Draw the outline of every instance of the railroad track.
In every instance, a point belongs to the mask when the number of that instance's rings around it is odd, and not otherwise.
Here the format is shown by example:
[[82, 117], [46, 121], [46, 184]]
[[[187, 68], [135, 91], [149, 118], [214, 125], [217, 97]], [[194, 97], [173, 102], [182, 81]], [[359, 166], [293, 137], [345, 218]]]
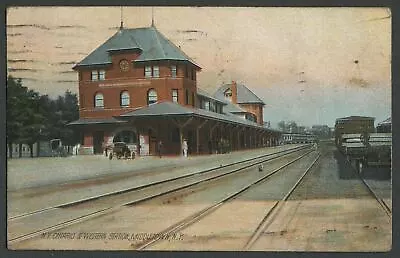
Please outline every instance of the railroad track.
[[312, 163], [310, 165], [296, 182], [294, 185], [286, 194], [280, 201], [276, 201], [274, 205], [269, 210], [257, 227], [256, 229], [243, 248], [245, 250], [249, 250], [258, 239], [263, 232], [267, 229], [269, 225], [271, 225], [274, 220], [278, 215], [285, 203], [289, 198], [294, 191], [298, 186], [306, 175], [311, 169], [320, 157], [322, 155], [319, 153]]
[[384, 210], [385, 214], [389, 217], [390, 220], [392, 220], [392, 211], [390, 208], [383, 199], [378, 196], [373, 189], [364, 179], [360, 174], [357, 169], [357, 168], [352, 165], [350, 161], [346, 159], [346, 161], [351, 167], [356, 175], [361, 181], [368, 191], [374, 198], [378, 203], [380, 207]]
[[[210, 214], [229, 201], [240, 196], [254, 186], [259, 184], [263, 182], [280, 171], [285, 168], [306, 156], [313, 152], [313, 149], [304, 154], [288, 162], [258, 179], [250, 183], [249, 184], [212, 205], [201, 210], [184, 219], [179, 222], [156, 234], [153, 238], [138, 244], [134, 247], [138, 250], [142, 250], [147, 248], [155, 244], [160, 241], [166, 236], [178, 233], [181, 230], [197, 222], [206, 216]], [[307, 170], [308, 171], [320, 156], [319, 154], [317, 158]], [[264, 219], [269, 216], [269, 211]], [[303, 178], [305, 174], [301, 177]], [[293, 188], [291, 192], [295, 189]]]
[[[108, 207], [103, 208], [77, 217], [60, 222], [54, 225], [48, 226], [31, 232], [8, 238], [8, 244], [12, 244], [32, 238], [36, 236], [66, 227], [116, 210], [124, 206], [134, 205], [168, 194], [181, 190], [209, 181], [237, 173], [254, 166], [283, 157], [290, 154], [304, 150], [309, 149], [309, 145], [294, 148], [273, 153], [262, 155], [249, 159], [201, 171], [169, 179], [118, 191], [104, 194], [51, 207], [15, 216], [8, 219], [8, 223], [18, 221], [28, 218], [32, 216], [58, 210], [59, 209], [69, 207], [96, 200], [101, 198], [105, 198], [121, 194], [143, 190], [148, 190], [155, 186], [160, 186], [171, 182], [175, 183], [180, 180], [192, 178], [209, 174], [213, 174], [210, 177], [206, 176], [205, 178], [174, 187], [167, 190], [152, 194], [147, 195], [132, 201], [121, 203]], [[216, 172], [236, 165], [242, 165], [238, 168], [233, 169], [226, 172], [223, 171], [215, 175]]]
[[110, 192], [94, 196], [60, 204], [53, 206], [40, 209], [33, 211], [20, 214], [14, 216], [8, 217], [8, 221], [13, 221], [13, 220], [29, 216], [47, 211], [56, 209], [69, 207], [91, 201], [110, 196], [117, 195], [134, 191], [158, 185], [165, 183], [187, 178], [204, 174], [216, 171], [222, 169], [249, 162], [279, 154], [288, 154], [305, 149], [311, 147], [308, 145], [302, 146], [280, 151], [273, 153], [266, 154], [236, 162], [204, 170], [186, 174], [176, 177], [170, 178], [165, 180], [161, 180], [150, 183], [128, 188]]

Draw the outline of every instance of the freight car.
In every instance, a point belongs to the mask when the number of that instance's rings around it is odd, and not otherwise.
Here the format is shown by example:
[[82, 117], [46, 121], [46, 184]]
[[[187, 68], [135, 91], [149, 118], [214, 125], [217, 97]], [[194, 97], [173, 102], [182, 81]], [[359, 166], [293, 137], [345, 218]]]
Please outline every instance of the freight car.
[[288, 144], [307, 143], [311, 143], [315, 142], [315, 136], [311, 134], [307, 134], [289, 133], [283, 133], [281, 137], [281, 142], [284, 144]]
[[338, 148], [346, 157], [350, 162], [354, 164], [360, 173], [366, 167], [375, 166], [382, 167], [391, 165], [391, 161], [392, 137], [391, 133], [375, 133], [374, 131], [373, 124], [374, 118], [362, 117], [351, 117], [355, 119], [344, 118], [336, 120], [335, 131], [336, 144]]
[[350, 116], [348, 117], [340, 118], [336, 119], [335, 126], [335, 141], [336, 145], [340, 148], [343, 134], [354, 134], [369, 133], [373, 133], [375, 130], [374, 126], [374, 122], [375, 118], [371, 117], [359, 116]]

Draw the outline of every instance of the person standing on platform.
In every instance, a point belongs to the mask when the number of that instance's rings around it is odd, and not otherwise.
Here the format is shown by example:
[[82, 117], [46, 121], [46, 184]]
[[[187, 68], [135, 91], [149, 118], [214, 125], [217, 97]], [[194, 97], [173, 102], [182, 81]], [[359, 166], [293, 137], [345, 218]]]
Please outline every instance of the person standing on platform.
[[160, 159], [162, 156], [162, 154], [163, 144], [161, 140], [158, 142], [158, 152]]
[[210, 139], [208, 142], [208, 146], [209, 154], [212, 154], [212, 142]]
[[183, 156], [186, 157], [187, 157], [188, 148], [188, 144], [186, 139], [184, 139], [182, 144]]
[[137, 156], [141, 156], [140, 155], [141, 146], [139, 142], [137, 145]]

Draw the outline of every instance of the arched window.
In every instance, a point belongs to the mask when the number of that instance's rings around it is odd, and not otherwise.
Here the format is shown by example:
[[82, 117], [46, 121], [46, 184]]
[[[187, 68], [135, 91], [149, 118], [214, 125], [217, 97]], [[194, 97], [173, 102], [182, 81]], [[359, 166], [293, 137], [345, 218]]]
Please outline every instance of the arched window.
[[225, 98], [230, 101], [232, 101], [232, 91], [229, 87], [224, 93]]
[[104, 106], [104, 98], [102, 93], [96, 93], [95, 98], [94, 106], [98, 108], [103, 108]]
[[120, 104], [122, 107], [126, 107], [130, 105], [130, 99], [129, 92], [127, 91], [122, 91], [120, 97]]
[[157, 102], [157, 93], [154, 89], [150, 89], [148, 92], [147, 97], [148, 106], [149, 105]]

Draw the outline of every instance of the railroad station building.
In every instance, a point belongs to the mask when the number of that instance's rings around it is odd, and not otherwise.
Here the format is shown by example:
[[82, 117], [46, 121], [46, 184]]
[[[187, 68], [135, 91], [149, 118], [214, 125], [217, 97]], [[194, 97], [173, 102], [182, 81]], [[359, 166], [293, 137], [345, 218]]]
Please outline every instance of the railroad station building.
[[79, 119], [68, 124], [82, 133], [82, 145], [79, 152], [83, 154], [93, 154], [102, 153], [105, 146], [122, 141], [127, 143], [130, 149], [141, 155], [153, 155], [157, 153], [158, 142], [162, 141], [164, 154], [179, 155], [182, 151], [183, 140], [187, 141], [190, 154], [211, 153], [276, 145], [281, 133], [263, 126], [263, 101], [244, 85], [234, 82], [220, 86], [215, 94], [210, 94], [198, 87], [197, 73], [201, 71], [201, 67], [163, 35], [152, 25], [151, 27], [130, 29], [122, 28], [72, 68], [79, 74]]

